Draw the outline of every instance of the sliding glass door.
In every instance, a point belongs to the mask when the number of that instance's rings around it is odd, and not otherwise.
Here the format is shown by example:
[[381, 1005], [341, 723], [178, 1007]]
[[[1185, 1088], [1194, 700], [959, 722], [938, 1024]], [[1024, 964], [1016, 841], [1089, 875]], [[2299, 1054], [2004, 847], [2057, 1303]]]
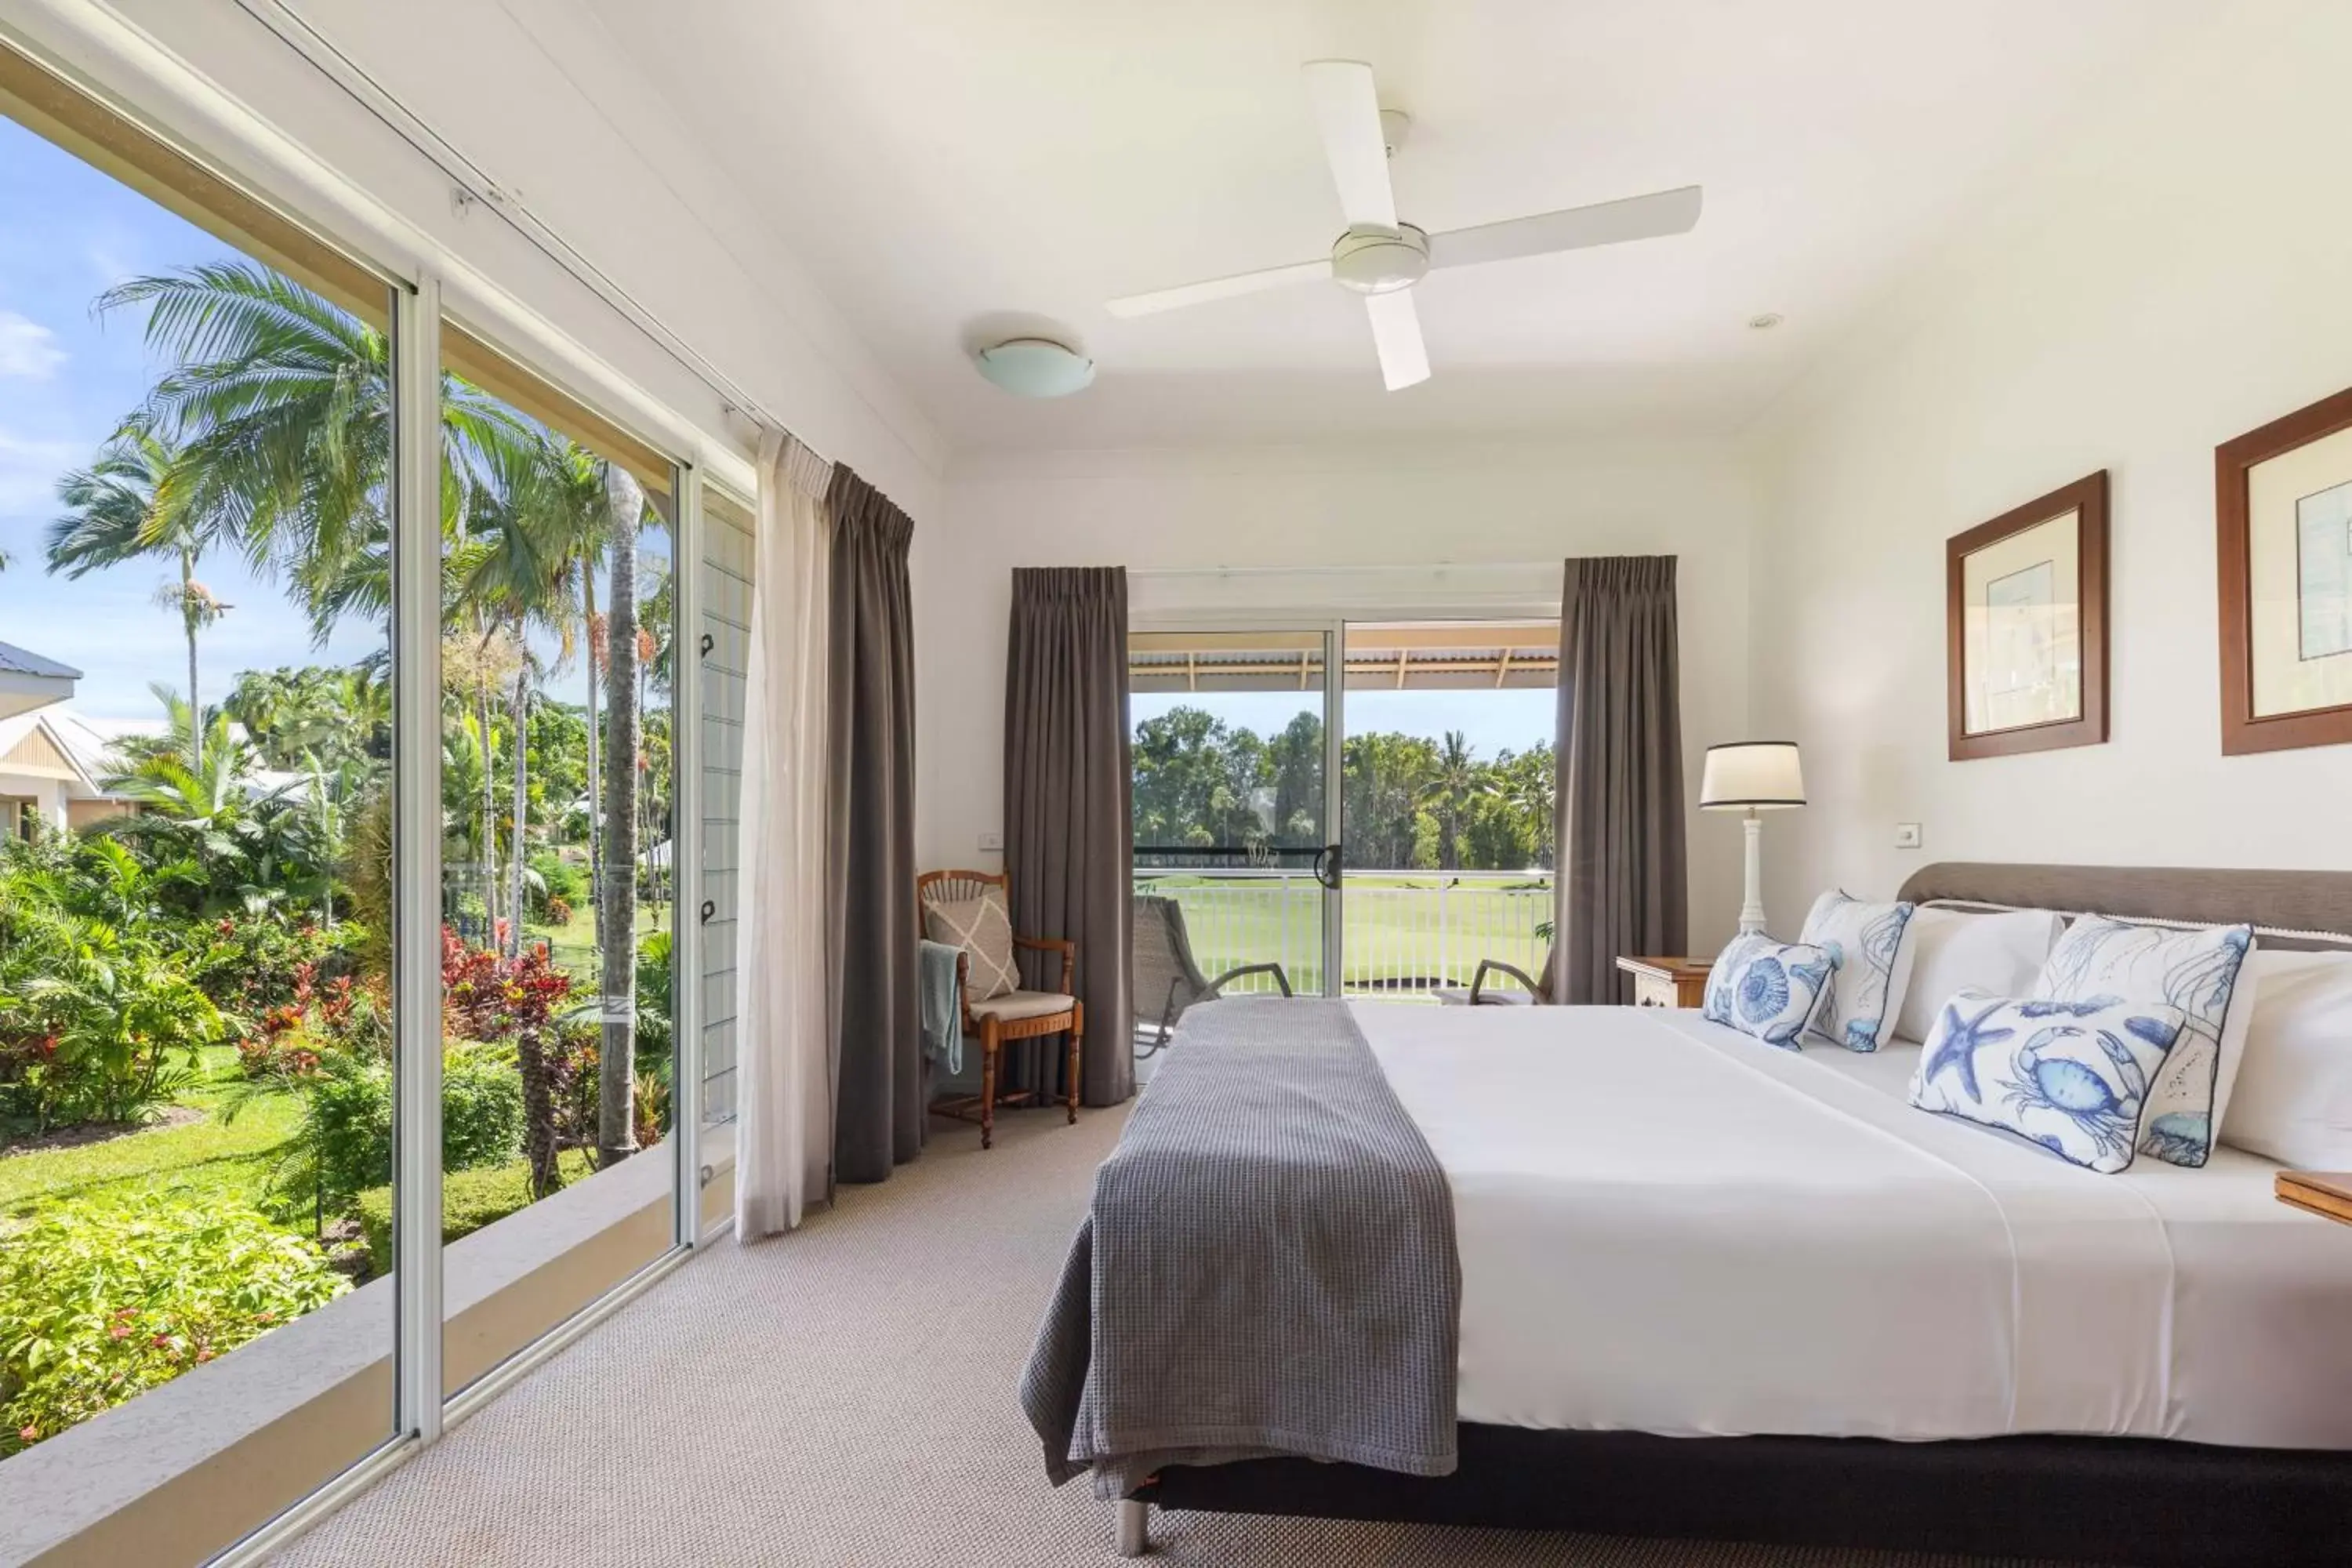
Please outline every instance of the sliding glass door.
[[[1219, 626], [1135, 632], [1129, 638], [1137, 908], [1135, 982], [1140, 1047], [1153, 1049], [1192, 988], [1238, 967], [1277, 963], [1298, 993], [1428, 1003], [1448, 987], [1467, 986], [1486, 959], [1532, 975], [1540, 973], [1551, 942], [1557, 621], [1550, 619], [1343, 621], [1289, 629]], [[1227, 992], [1270, 988], [1271, 977], [1249, 973]], [[1499, 971], [1489, 984], [1515, 991], [1519, 983]]]
[[[724, 1160], [733, 1044], [716, 1008], [709, 1068], [701, 1005], [731, 990], [732, 858], [751, 515], [720, 497], [726, 537], [706, 544], [698, 474], [443, 313], [436, 275], [373, 270], [0, 41], [0, 1559], [203, 1558], [266, 1550], [270, 1523], [433, 1439], [541, 1349], [696, 1238], [701, 1170]], [[177, 1503], [186, 1474], [205, 1477], [205, 1508]]]
[[[1129, 685], [1133, 760], [1138, 1017], [1147, 1046], [1201, 984], [1237, 969], [1276, 963], [1295, 992], [1319, 993], [1328, 987], [1338, 857], [1328, 777], [1330, 631], [1305, 630], [1141, 632], [1129, 637]], [[1275, 989], [1275, 977], [1262, 971], [1235, 978], [1227, 994]]]
[[[1345, 681], [1341, 795], [1348, 846], [1341, 988], [1350, 995], [1426, 1002], [1446, 988], [1468, 986], [1485, 959], [1537, 976], [1549, 951], [1553, 914], [1553, 819], [1558, 622], [1445, 620], [1348, 623], [1343, 630]], [[1507, 992], [1521, 988], [1507, 973], [1496, 973], [1488, 983]]]

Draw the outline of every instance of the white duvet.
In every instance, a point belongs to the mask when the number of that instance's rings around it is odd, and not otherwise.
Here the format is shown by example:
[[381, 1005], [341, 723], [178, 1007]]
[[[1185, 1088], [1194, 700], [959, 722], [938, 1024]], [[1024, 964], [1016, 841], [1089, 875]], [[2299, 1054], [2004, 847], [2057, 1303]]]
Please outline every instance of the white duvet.
[[2224, 1149], [2200, 1172], [2142, 1160], [2123, 1175], [2098, 1176], [2004, 1136], [1913, 1110], [1903, 1099], [1916, 1047], [1862, 1056], [1832, 1049], [1781, 1052], [1685, 1012], [1621, 1008], [1466, 1009], [1357, 1004], [1356, 1019], [1453, 1184], [1463, 1279], [1459, 1417], [1468, 1422], [1695, 1435], [1800, 1433], [1926, 1439], [2044, 1432], [2172, 1436], [2230, 1444], [2351, 1447], [2352, 1235], [2273, 1202], [2269, 1163]]

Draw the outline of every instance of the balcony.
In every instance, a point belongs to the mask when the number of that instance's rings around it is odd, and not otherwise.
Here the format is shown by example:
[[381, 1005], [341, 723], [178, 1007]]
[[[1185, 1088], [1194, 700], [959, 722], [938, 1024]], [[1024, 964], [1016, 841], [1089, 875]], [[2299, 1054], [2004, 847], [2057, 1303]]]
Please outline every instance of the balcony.
[[[1481, 959], [1495, 958], [1534, 973], [1549, 952], [1554, 905], [1552, 871], [1445, 871], [1349, 868], [1340, 895], [1341, 968], [1335, 994], [1429, 1002], [1438, 986], [1468, 984]], [[1132, 873], [1135, 892], [1173, 898], [1181, 908], [1194, 959], [1210, 977], [1242, 964], [1276, 961], [1300, 993], [1324, 992], [1324, 889], [1307, 869], [1138, 868]], [[1264, 976], [1236, 982], [1234, 994], [1273, 988]]]

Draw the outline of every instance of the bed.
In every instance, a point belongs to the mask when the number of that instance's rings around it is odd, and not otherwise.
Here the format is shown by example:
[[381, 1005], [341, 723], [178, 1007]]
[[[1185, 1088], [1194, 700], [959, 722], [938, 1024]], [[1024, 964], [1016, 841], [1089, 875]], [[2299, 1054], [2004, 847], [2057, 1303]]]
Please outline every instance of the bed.
[[[1915, 1110], [1903, 1102], [1917, 1046], [1895, 1042], [1875, 1054], [1777, 1051], [1687, 1013], [1627, 1009], [1412, 1009], [1365, 1003], [1351, 1014], [1382, 1075], [1444, 1172], [1459, 1276], [1454, 1466], [1437, 1476], [1278, 1456], [1158, 1466], [1124, 1490], [1122, 1548], [1139, 1551], [1149, 1506], [2185, 1564], [2335, 1563], [2352, 1517], [2352, 1237], [2274, 1202], [2272, 1163], [2225, 1147], [2200, 1171], [2141, 1160], [2119, 1176], [2096, 1176], [2003, 1136]], [[2326, 945], [2352, 926], [2352, 875], [1941, 866], [1914, 877], [1904, 896], [1968, 908], [2032, 907], [2260, 925], [2266, 944]]]

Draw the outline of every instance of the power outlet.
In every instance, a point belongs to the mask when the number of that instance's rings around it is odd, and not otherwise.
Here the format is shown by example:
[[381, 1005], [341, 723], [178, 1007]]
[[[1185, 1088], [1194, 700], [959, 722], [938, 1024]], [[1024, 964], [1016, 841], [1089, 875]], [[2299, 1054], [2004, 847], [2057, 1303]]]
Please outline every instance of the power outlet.
[[982, 853], [1001, 853], [1005, 846], [1003, 832], [996, 830], [988, 830], [979, 834], [978, 847]]
[[1918, 849], [1922, 844], [1922, 833], [1921, 825], [1916, 823], [1897, 823], [1895, 831], [1895, 847], [1903, 849]]

